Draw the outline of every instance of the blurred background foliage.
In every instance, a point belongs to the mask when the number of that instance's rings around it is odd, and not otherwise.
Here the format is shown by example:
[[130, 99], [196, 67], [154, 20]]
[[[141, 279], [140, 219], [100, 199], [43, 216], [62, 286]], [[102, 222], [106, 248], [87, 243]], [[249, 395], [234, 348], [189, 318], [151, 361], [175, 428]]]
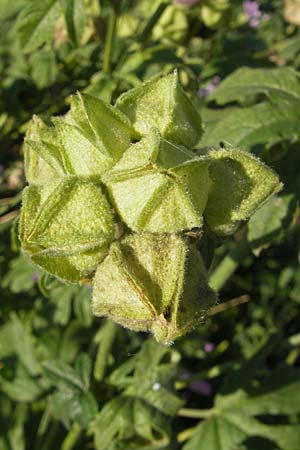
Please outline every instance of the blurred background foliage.
[[[231, 450], [300, 450], [300, 380], [299, 376], [300, 338], [299, 321], [300, 287], [299, 247], [300, 139], [300, 2], [296, 0], [173, 0], [99, 0], [0, 0], [0, 238], [1, 305], [0, 310], [0, 450], [138, 449]], [[269, 201], [229, 241], [220, 242], [210, 270], [211, 285], [220, 291], [220, 301], [206, 323], [168, 348], [160, 346], [146, 335], [133, 333], [104, 320], [92, 318], [90, 307], [90, 293], [87, 288], [69, 287], [41, 274], [27, 263], [19, 252], [17, 223], [24, 180], [22, 158], [22, 140], [29, 120], [34, 113], [47, 117], [67, 112], [69, 95], [80, 90], [112, 102], [124, 91], [153, 76], [166, 73], [177, 67], [181, 82], [204, 119], [206, 129], [201, 146], [233, 145], [257, 154], [278, 172], [285, 186], [281, 194]], [[203, 242], [203, 253], [209, 258], [210, 251]]]

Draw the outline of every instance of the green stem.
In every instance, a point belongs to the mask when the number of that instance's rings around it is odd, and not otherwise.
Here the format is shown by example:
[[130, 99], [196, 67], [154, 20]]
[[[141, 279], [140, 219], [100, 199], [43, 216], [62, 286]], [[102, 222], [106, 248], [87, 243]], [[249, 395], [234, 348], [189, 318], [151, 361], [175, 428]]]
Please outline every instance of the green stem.
[[76, 444], [77, 441], [80, 436], [82, 431], [82, 427], [76, 422], [75, 422], [70, 430], [67, 435], [62, 444], [61, 450], [72, 450]]
[[152, 31], [152, 30], [160, 18], [162, 14], [169, 4], [169, 0], [164, 0], [160, 2], [160, 3], [157, 7], [141, 32], [139, 37], [139, 41], [146, 41], [150, 35]]
[[175, 383], [175, 388], [178, 390], [186, 388], [189, 384], [195, 381], [198, 381], [202, 379], [212, 379], [217, 377], [223, 374], [227, 371], [232, 370], [233, 366], [235, 368], [240, 367], [241, 358], [237, 358], [229, 362], [214, 366], [206, 370], [204, 370], [198, 373], [194, 374], [186, 380], [180, 380]]
[[205, 409], [197, 409], [181, 408], [177, 413], [177, 415], [181, 417], [196, 418], [204, 419], [209, 418], [216, 414], [216, 410], [215, 408]]
[[105, 373], [107, 365], [107, 361], [114, 341], [116, 335], [117, 327], [115, 323], [111, 321], [107, 321], [103, 326], [100, 331], [100, 339], [94, 370], [94, 377], [98, 382], [103, 380]]
[[246, 241], [243, 240], [231, 250], [228, 253], [217, 267], [212, 273], [210, 277], [209, 283], [212, 288], [217, 291], [221, 289], [232, 275], [241, 263], [249, 253], [249, 249]]
[[115, 38], [116, 34], [117, 16], [116, 12], [112, 7], [109, 11], [108, 16], [108, 24], [105, 42], [104, 54], [103, 59], [103, 71], [108, 74], [111, 73], [111, 67]]

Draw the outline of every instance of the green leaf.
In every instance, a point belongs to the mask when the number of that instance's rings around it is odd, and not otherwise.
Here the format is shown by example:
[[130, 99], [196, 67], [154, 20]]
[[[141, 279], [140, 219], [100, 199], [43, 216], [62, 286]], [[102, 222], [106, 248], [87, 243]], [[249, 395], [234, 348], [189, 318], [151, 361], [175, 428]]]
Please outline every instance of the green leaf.
[[18, 356], [21, 362], [27, 370], [32, 376], [36, 376], [40, 373], [41, 369], [40, 363], [38, 362], [37, 357], [35, 352], [34, 339], [30, 329], [28, 325], [23, 323], [19, 317], [15, 313], [11, 313], [11, 340], [13, 344], [14, 351]]
[[90, 299], [91, 295], [90, 290], [86, 287], [77, 287], [75, 291], [74, 300], [73, 306], [75, 314], [81, 325], [85, 327], [90, 327], [93, 321], [93, 317], [91, 307]]
[[35, 284], [34, 278], [34, 274], [36, 274], [36, 270], [28, 264], [24, 256], [21, 255], [11, 261], [10, 265], [10, 269], [4, 277], [1, 284], [4, 288], [8, 288], [14, 293], [26, 292], [30, 290]]
[[110, 450], [115, 447], [115, 443], [130, 438], [135, 435], [134, 430], [132, 415], [133, 400], [125, 397], [119, 397], [105, 404], [100, 413], [96, 417], [91, 426], [91, 430], [94, 435], [94, 443], [96, 450]]
[[260, 144], [266, 144], [270, 146], [278, 142], [285, 141], [294, 142], [300, 139], [299, 125], [300, 116], [299, 107], [292, 98], [292, 100], [284, 99], [278, 103], [273, 101], [260, 103], [251, 107], [240, 108], [232, 112], [225, 109], [222, 115], [219, 115], [219, 121], [209, 127], [205, 133], [201, 142], [201, 147], [210, 146], [218, 146], [220, 142], [224, 141], [229, 143], [234, 146], [238, 146], [242, 148], [249, 149], [255, 145]]
[[215, 399], [215, 403], [207, 419], [199, 423], [191, 439], [184, 445], [183, 450], [203, 450], [209, 448], [220, 450], [230, 450], [234, 448], [240, 448], [241, 444], [249, 437], [262, 437], [272, 442], [280, 448], [286, 450], [296, 450], [300, 443], [300, 431], [298, 425], [286, 425], [285, 419], [282, 425], [278, 419], [275, 425], [264, 423], [257, 419], [261, 416], [276, 416], [298, 414], [300, 410], [299, 371], [289, 367], [280, 367], [267, 372], [262, 383], [260, 375], [264, 361], [281, 339], [277, 334], [271, 336], [251, 358], [245, 361], [241, 368], [236, 370], [229, 374]]
[[97, 416], [90, 429], [94, 434], [95, 450], [110, 450], [114, 449], [116, 445], [123, 450], [132, 450], [138, 448], [141, 450], [153, 450], [163, 448], [169, 443], [170, 437], [170, 423], [167, 417], [148, 405], [142, 400], [134, 400], [130, 398], [122, 397], [114, 399], [105, 405], [101, 411]]
[[56, 55], [53, 49], [42, 49], [39, 51], [34, 52], [30, 57], [31, 76], [36, 85], [40, 89], [45, 88], [53, 84], [56, 80], [58, 74], [58, 70], [56, 62]]
[[24, 0], [14, 0], [16, 1], [12, 2], [9, 0], [0, 0], [0, 4], [1, 16], [0, 20], [3, 21], [8, 19], [14, 16], [24, 5]]
[[232, 405], [235, 409], [234, 413], [227, 411], [221, 411], [217, 416], [202, 423], [198, 428], [195, 434], [186, 445], [184, 445], [183, 450], [206, 450], [209, 448], [216, 450], [231, 450], [234, 448], [242, 448], [237, 446], [241, 444], [249, 437], [258, 436], [266, 438], [284, 450], [296, 450], [300, 444], [300, 433], [298, 425], [278, 425], [271, 427], [267, 426], [252, 418], [239, 412], [238, 408], [238, 404]]
[[[169, 349], [158, 344], [153, 340], [147, 340], [144, 344], [137, 358], [132, 385], [134, 389], [135, 396], [139, 397], [141, 400], [162, 413], [169, 416], [174, 416], [182, 404], [182, 400], [172, 393], [168, 384], [173, 375], [175, 376], [174, 370], [177, 366], [171, 363], [171, 353]], [[166, 381], [164, 374], [165, 369], [169, 372]], [[161, 362], [168, 357], [169, 362]]]
[[61, 7], [60, 0], [28, 0], [26, 7], [21, 12], [18, 18], [17, 26], [22, 46], [25, 52], [31, 52], [33, 51], [45, 43], [49, 43], [52, 41], [56, 23], [61, 13]]
[[84, 355], [84, 360], [81, 354], [80, 359], [79, 365], [74, 369], [67, 364], [61, 361], [48, 361], [42, 364], [46, 375], [53, 384], [58, 388], [63, 389], [65, 388], [85, 392], [88, 387], [88, 383], [85, 377], [89, 376], [90, 367], [89, 363]]
[[65, 20], [67, 27], [68, 34], [71, 41], [75, 46], [79, 46], [87, 21], [87, 16], [85, 10], [85, 4], [84, 0], [61, 0], [64, 8], [64, 14]]
[[98, 410], [96, 400], [91, 392], [75, 392], [72, 390], [65, 389], [58, 391], [49, 397], [49, 403], [52, 415], [55, 419], [60, 421], [64, 424], [66, 428], [70, 428], [73, 422], [77, 422], [83, 426], [81, 427], [87, 428], [91, 420], [93, 420]]
[[112, 348], [116, 335], [116, 327], [114, 323], [108, 320], [100, 329], [95, 338], [98, 344], [98, 349], [94, 369], [94, 378], [98, 381], [103, 380], [107, 366], [108, 359], [111, 353]]
[[269, 247], [273, 241], [281, 235], [282, 223], [287, 216], [292, 202], [293, 202], [293, 194], [280, 197], [273, 197], [254, 214], [249, 221], [248, 226], [248, 233], [247, 238], [253, 251], [257, 256], [264, 249]]
[[10, 399], [17, 402], [32, 402], [36, 400], [43, 392], [43, 390], [37, 381], [26, 377], [16, 378], [10, 382], [0, 378], [1, 382], [1, 390], [7, 394]]
[[289, 67], [272, 69], [255, 69], [243, 67], [237, 70], [223, 81], [214, 91], [209, 97], [210, 100], [214, 100], [219, 104], [223, 104], [235, 101], [242, 101], [246, 97], [256, 95], [261, 93], [270, 96], [275, 96], [280, 99], [293, 100], [300, 102], [300, 78], [298, 73], [294, 69]]

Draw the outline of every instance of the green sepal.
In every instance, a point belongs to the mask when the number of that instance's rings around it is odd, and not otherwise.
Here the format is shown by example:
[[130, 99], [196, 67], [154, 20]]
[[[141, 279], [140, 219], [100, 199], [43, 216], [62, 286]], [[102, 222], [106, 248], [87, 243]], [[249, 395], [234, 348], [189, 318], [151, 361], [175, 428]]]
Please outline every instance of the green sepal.
[[[112, 106], [97, 98], [91, 95], [79, 93], [71, 98], [71, 110], [65, 117], [65, 121], [71, 125], [76, 127], [80, 132], [102, 155], [107, 161], [110, 167], [119, 160], [132, 141], [137, 135], [132, 126], [129, 120], [123, 113]], [[104, 171], [100, 168], [101, 173]]]
[[76, 177], [65, 177], [59, 182], [54, 182], [51, 186], [30, 186], [25, 189], [23, 195], [23, 205], [20, 220], [19, 233], [23, 248], [32, 261], [48, 273], [68, 282], [77, 283], [90, 279], [97, 266], [107, 254], [109, 246], [114, 236], [114, 221], [110, 206], [103, 193], [99, 184]]
[[154, 233], [165, 232], [176, 232], [202, 226], [202, 214], [206, 205], [210, 184], [208, 168], [211, 160], [205, 156], [195, 158], [193, 153], [175, 143], [162, 138], [157, 129], [152, 129], [149, 134], [136, 144], [131, 145], [118, 163], [114, 166], [112, 170], [102, 177], [103, 182], [107, 185], [113, 202], [122, 220], [134, 231], [149, 231]]
[[261, 160], [250, 153], [236, 149], [220, 149], [210, 151], [209, 156], [212, 161], [209, 169], [212, 185], [204, 215], [206, 221], [211, 230], [218, 235], [228, 235], [233, 233], [237, 228], [241, 221], [247, 220], [258, 208], [274, 194], [281, 190], [282, 186], [275, 172], [264, 164]]
[[65, 117], [53, 118], [52, 120], [55, 126], [56, 131], [59, 138], [62, 152], [64, 156], [65, 163], [68, 175], [75, 175], [85, 177], [98, 177], [103, 173], [110, 169], [113, 164], [113, 159], [102, 153], [97, 146], [83, 134], [77, 126], [71, 125], [68, 122], [68, 116]]
[[32, 184], [45, 184], [52, 181], [53, 179], [64, 175], [65, 171], [64, 164], [60, 150], [59, 141], [54, 127], [47, 126], [39, 116], [33, 116], [26, 133], [24, 148], [24, 157], [25, 175], [28, 182]]
[[116, 103], [116, 107], [128, 116], [137, 132], [144, 136], [154, 127], [158, 128], [164, 138], [169, 139], [179, 144], [184, 145], [189, 148], [193, 148], [198, 142], [202, 136], [203, 130], [201, 118], [198, 112], [181, 87], [178, 78], [178, 74], [175, 70], [174, 72], [166, 76], [147, 82], [141, 87], [134, 88], [120, 96]]
[[215, 303], [217, 295], [208, 287], [206, 271], [200, 254], [193, 245], [186, 239], [174, 234], [168, 235], [164, 234], [156, 235], [146, 233], [129, 235], [119, 242], [115, 242], [111, 246], [109, 254], [97, 269], [94, 281], [93, 302], [93, 311], [96, 316], [106, 316], [125, 327], [138, 331], [151, 331], [159, 343], [170, 344], [173, 340], [189, 331], [204, 320], [209, 307]]

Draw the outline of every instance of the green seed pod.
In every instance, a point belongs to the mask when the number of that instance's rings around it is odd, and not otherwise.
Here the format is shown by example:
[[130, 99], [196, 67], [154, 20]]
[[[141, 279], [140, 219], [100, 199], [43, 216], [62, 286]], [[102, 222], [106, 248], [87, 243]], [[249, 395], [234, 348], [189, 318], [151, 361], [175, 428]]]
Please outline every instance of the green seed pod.
[[[129, 120], [123, 113], [112, 106], [91, 95], [78, 93], [77, 96], [73, 96], [71, 100], [71, 110], [65, 117], [65, 123], [75, 127], [80, 134], [87, 139], [90, 145], [94, 146], [107, 162], [105, 169], [100, 167], [101, 173], [105, 171], [109, 165], [110, 167], [121, 158], [124, 152], [130, 144], [131, 140], [137, 137], [137, 133], [134, 130]], [[72, 136], [75, 142], [75, 146], [81, 153], [80, 157], [84, 156], [84, 152], [81, 141], [77, 142], [78, 137], [74, 133]], [[66, 128], [61, 134], [63, 141], [68, 142], [68, 135], [63, 134], [68, 132]], [[70, 141], [67, 146], [69, 152], [72, 152]]]
[[193, 245], [186, 239], [177, 235], [154, 235], [146, 233], [144, 234], [133, 234], [111, 245], [109, 254], [98, 268], [94, 279], [93, 308], [95, 316], [107, 316], [125, 327], [138, 331], [151, 331], [159, 342], [170, 344], [173, 340], [189, 331], [206, 318], [207, 309], [216, 302], [216, 294], [208, 287], [206, 271], [200, 254]]
[[58, 141], [58, 138], [55, 130], [53, 127], [49, 127], [37, 116], [33, 116], [26, 133], [25, 139], [24, 154], [25, 175], [28, 182], [32, 184], [46, 184], [61, 176], [63, 176], [65, 172]]
[[208, 152], [209, 156], [212, 160], [209, 170], [212, 181], [212, 185], [204, 215], [206, 221], [213, 232], [219, 235], [228, 235], [233, 233], [241, 222], [248, 219], [270, 196], [279, 191], [282, 187], [277, 175], [259, 159], [251, 154], [237, 149], [221, 149]]
[[71, 99], [71, 111], [64, 116], [51, 119], [54, 125], [48, 126], [38, 117], [34, 116], [26, 134], [25, 143], [25, 162], [26, 178], [30, 184], [45, 184], [55, 176], [75, 175], [87, 177], [99, 176], [113, 166], [121, 157], [130, 144], [131, 139], [136, 135], [127, 117], [111, 106], [92, 96], [79, 94]]
[[114, 227], [113, 216], [108, 203], [99, 185], [90, 181], [70, 176], [43, 186], [30, 186], [24, 189], [22, 210], [20, 219], [19, 232], [23, 249], [32, 262], [48, 273], [70, 283], [82, 283], [91, 278], [97, 266], [107, 254], [109, 246], [114, 236]]
[[107, 185], [115, 206], [123, 221], [134, 231], [149, 231], [154, 233], [165, 232], [176, 232], [202, 226], [202, 214], [206, 205], [210, 184], [208, 168], [211, 160], [205, 156], [195, 158], [193, 153], [183, 147], [162, 138], [157, 129], [152, 129], [146, 137], [136, 144], [132, 145], [124, 154], [121, 160], [102, 179]]
[[158, 128], [163, 137], [190, 148], [196, 145], [202, 135], [203, 131], [201, 118], [196, 109], [184, 92], [179, 84], [177, 71], [174, 71], [172, 74], [149, 82], [140, 87], [131, 90], [121, 95], [117, 100], [116, 107], [129, 117], [135, 129], [144, 137], [153, 127]]

